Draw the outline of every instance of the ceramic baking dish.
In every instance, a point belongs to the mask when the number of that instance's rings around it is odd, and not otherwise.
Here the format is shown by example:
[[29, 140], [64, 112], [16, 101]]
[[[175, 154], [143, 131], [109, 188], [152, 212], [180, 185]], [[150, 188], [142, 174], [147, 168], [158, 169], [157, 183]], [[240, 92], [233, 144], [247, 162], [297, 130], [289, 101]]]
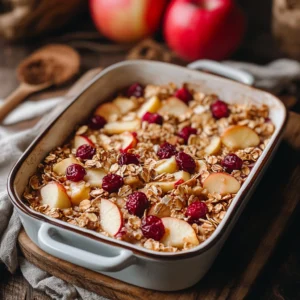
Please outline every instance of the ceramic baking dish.
[[[93, 79], [89, 84], [53, 122], [33, 142], [14, 167], [9, 177], [8, 184], [9, 194], [13, 203], [19, 214], [26, 232], [33, 242], [45, 251], [59, 258], [131, 284], [151, 289], [164, 291], [179, 290], [193, 285], [201, 279], [209, 269], [250, 197], [279, 143], [286, 118], [286, 111], [282, 103], [272, 95], [245, 85], [253, 83], [253, 77], [246, 73], [229, 68], [213, 62], [203, 61], [193, 63], [188, 67], [205, 69], [243, 82], [239, 83], [217, 76], [166, 63], [147, 61], [127, 61], [110, 66]], [[159, 253], [121, 241], [51, 218], [32, 210], [22, 199], [22, 195], [30, 177], [49, 151], [62, 144], [69, 136], [76, 125], [82, 123], [100, 103], [108, 99], [117, 91], [133, 83], [140, 82], [144, 84], [164, 84], [170, 82], [180, 85], [184, 82], [191, 83], [193, 87], [207, 93], [215, 93], [227, 102], [251, 102], [257, 104], [266, 103], [270, 109], [270, 117], [277, 127], [269, 143], [245, 182], [237, 194], [223, 220], [211, 237], [198, 246], [186, 251], [175, 253]]]

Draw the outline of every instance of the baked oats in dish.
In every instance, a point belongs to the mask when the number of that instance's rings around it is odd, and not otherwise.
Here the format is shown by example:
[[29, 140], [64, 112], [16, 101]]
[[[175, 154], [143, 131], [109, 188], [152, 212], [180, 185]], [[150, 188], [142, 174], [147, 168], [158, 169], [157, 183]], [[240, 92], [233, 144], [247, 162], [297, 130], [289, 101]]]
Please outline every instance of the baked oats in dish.
[[161, 86], [150, 85], [144, 86], [135, 82], [111, 102], [100, 105], [85, 125], [80, 126], [69, 141], [61, 147], [57, 147], [46, 157], [30, 180], [24, 195], [32, 209], [46, 215], [102, 234], [156, 251], [175, 252], [192, 248], [203, 242], [212, 234], [224, 217], [232, 201], [261, 155], [275, 128], [269, 117], [269, 110], [266, 105], [256, 106], [252, 104], [230, 104], [223, 101], [216, 95], [208, 95], [190, 88], [188, 84], [178, 87], [173, 84]]

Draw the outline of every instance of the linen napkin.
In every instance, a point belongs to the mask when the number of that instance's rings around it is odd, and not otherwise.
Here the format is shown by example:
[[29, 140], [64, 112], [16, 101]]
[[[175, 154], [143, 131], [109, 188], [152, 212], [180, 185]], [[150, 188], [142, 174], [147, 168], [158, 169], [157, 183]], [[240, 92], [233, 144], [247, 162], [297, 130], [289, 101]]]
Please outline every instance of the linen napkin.
[[[30, 283], [32, 287], [47, 294], [53, 299], [73, 300], [74, 299], [104, 300], [105, 298], [83, 289], [72, 285], [41, 270], [30, 263], [22, 257], [18, 255], [16, 244], [19, 231], [21, 227], [21, 223], [16, 213], [13, 208], [6, 191], [6, 184], [8, 173], [14, 164], [31, 142], [56, 115], [68, 104], [68, 100], [57, 99], [44, 100], [39, 103], [35, 102], [24, 103], [5, 120], [5, 124], [12, 124], [21, 120], [25, 120], [45, 114], [44, 116], [34, 127], [25, 129], [19, 132], [12, 130], [10, 126], [0, 126], [0, 147], [1, 151], [0, 162], [0, 250], [0, 262], [4, 263], [9, 271], [13, 273], [19, 267], [26, 280]], [[277, 93], [284, 88], [290, 88], [294, 81], [300, 78], [300, 64], [295, 61], [285, 59], [281, 59], [263, 67], [252, 64], [240, 62], [233, 62], [229, 61], [224, 63], [244, 70], [250, 72], [256, 78], [255, 85], [261, 88]], [[44, 114], [50, 110], [50, 113]]]

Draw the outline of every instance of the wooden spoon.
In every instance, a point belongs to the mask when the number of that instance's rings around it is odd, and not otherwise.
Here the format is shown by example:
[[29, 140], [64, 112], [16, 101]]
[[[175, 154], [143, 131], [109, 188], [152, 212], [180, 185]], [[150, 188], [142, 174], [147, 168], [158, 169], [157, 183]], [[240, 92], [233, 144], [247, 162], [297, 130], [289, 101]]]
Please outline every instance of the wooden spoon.
[[27, 58], [18, 66], [17, 73], [18, 78], [21, 82], [18, 88], [8, 96], [0, 107], [0, 122], [20, 103], [31, 94], [47, 88], [53, 85], [58, 86], [66, 82], [79, 72], [80, 64], [80, 56], [74, 49], [68, 46], [57, 44], [50, 44], [38, 50]]

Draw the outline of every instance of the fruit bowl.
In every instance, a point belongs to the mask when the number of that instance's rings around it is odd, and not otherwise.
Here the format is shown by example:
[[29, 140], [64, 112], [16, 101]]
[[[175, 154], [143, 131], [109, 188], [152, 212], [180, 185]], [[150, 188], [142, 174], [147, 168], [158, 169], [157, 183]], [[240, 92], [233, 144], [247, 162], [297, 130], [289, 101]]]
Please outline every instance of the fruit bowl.
[[[52, 255], [73, 263], [135, 285], [156, 290], [167, 291], [184, 289], [194, 284], [203, 277], [213, 262], [250, 197], [279, 143], [286, 119], [286, 111], [282, 103], [275, 96], [245, 85], [253, 83], [253, 78], [248, 74], [210, 62], [204, 61], [191, 64], [190, 67], [201, 68], [241, 81], [243, 84], [209, 74], [165, 63], [148, 61], [129, 61], [116, 64], [106, 69], [93, 79], [87, 87], [52, 121], [44, 132], [38, 136], [25, 152], [11, 172], [8, 183], [9, 195], [19, 214], [24, 227], [29, 237], [41, 248]], [[145, 84], [164, 84], [170, 82], [180, 85], [184, 82], [189, 82], [195, 90], [200, 90], [206, 93], [216, 93], [228, 103], [241, 103], [266, 104], [270, 111], [270, 116], [276, 128], [269, 142], [241, 188], [235, 182], [230, 182], [231, 178], [227, 173], [219, 173], [218, 178], [208, 177], [206, 184], [207, 189], [215, 188], [214, 182], [219, 181], [220, 193], [224, 192], [224, 182], [229, 181], [231, 190], [239, 190], [232, 202], [224, 218], [212, 235], [201, 244], [183, 252], [157, 252], [107, 236], [52, 218], [33, 210], [23, 201], [22, 196], [30, 178], [35, 172], [38, 165], [53, 148], [63, 144], [77, 124], [81, 124], [99, 105], [114, 94], [116, 90], [121, 90], [134, 82]], [[101, 219], [108, 233], [112, 235], [119, 230], [119, 226], [107, 226], [109, 220], [118, 216], [118, 212], [110, 201], [101, 201]], [[92, 141], [81, 135], [77, 135], [74, 142], [81, 151], [80, 156], [90, 156]], [[237, 140], [229, 138], [242, 134], [255, 141], [246, 127], [241, 126], [235, 130], [227, 133], [223, 139], [229, 146]], [[41, 191], [46, 200], [50, 190], [58, 196], [64, 192], [54, 183], [50, 186], [45, 186]], [[122, 139], [124, 150], [137, 141], [133, 138], [125, 134]], [[105, 129], [113, 133], [122, 133], [124, 128], [115, 127], [113, 119]], [[72, 198], [78, 202], [78, 191], [85, 193], [84, 187], [74, 182], [76, 188]], [[86, 175], [93, 185], [98, 183], [92, 179], [104, 175], [90, 172]], [[56, 165], [56, 173], [64, 172], [64, 162]], [[171, 218], [166, 217], [164, 221], [165, 227], [173, 226]], [[184, 221], [180, 235], [190, 230]], [[107, 103], [107, 111], [114, 112], [115, 107], [111, 103]], [[119, 99], [122, 108], [127, 109], [124, 100]], [[217, 115], [223, 107], [219, 105], [214, 113]], [[219, 142], [215, 139], [212, 149], [217, 148]], [[180, 240], [180, 236], [168, 237], [175, 241]], [[160, 165], [157, 172], [163, 170], [166, 166]], [[63, 197], [62, 206], [69, 200]], [[95, 127], [99, 120], [92, 120]], [[151, 107], [156, 106], [154, 97]], [[129, 127], [136, 125], [127, 123]], [[183, 139], [186, 133], [182, 131]], [[75, 173], [80, 174], [79, 168]], [[171, 102], [177, 101], [171, 98]], [[173, 165], [171, 161], [167, 165]]]

